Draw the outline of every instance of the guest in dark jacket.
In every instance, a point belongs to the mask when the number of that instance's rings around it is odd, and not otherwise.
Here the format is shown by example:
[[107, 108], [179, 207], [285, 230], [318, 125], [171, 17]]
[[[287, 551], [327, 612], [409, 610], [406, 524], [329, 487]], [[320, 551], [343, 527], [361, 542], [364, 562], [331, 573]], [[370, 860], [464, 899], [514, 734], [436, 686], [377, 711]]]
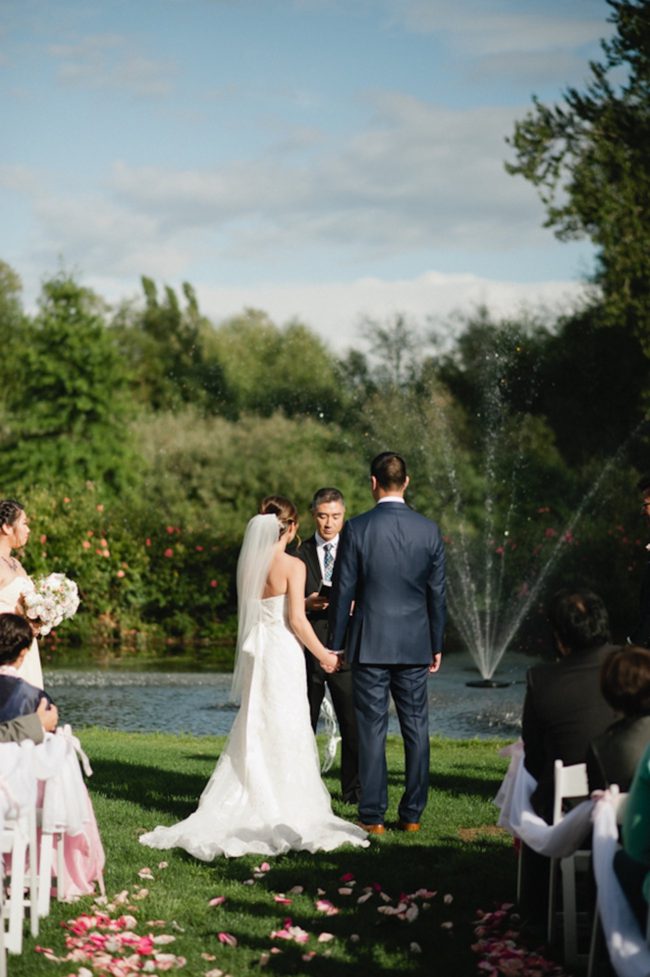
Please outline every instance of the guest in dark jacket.
[[645, 750], [650, 744], [650, 650], [636, 646], [624, 646], [611, 652], [604, 662], [601, 674], [601, 689], [604, 699], [622, 716], [591, 742], [587, 755], [587, 766], [590, 790], [603, 789], [617, 783], [621, 791], [628, 792], [638, 765]]
[[24, 617], [10, 613], [0, 614], [0, 723], [35, 713], [41, 700], [44, 696], [51, 705], [51, 699], [42, 690], [20, 678], [17, 671], [31, 645], [33, 634], [31, 626]]
[[[560, 590], [552, 599], [548, 610], [559, 660], [534, 666], [528, 670], [522, 724], [525, 766], [538, 783], [531, 800], [535, 811], [549, 823], [552, 819], [554, 788], [554, 761], [560, 758], [566, 766], [585, 762], [589, 743], [616, 719], [616, 713], [603, 697], [600, 686], [600, 673], [603, 662], [610, 652], [608, 615], [601, 598], [588, 590]], [[522, 883], [520, 909], [532, 924], [546, 919], [547, 908], [549, 860], [523, 845], [521, 852]]]
[[578, 590], [562, 590], [553, 597], [549, 610], [549, 616], [559, 657], [557, 662], [537, 665], [528, 670], [522, 724], [526, 768], [538, 782], [532, 800], [536, 812], [550, 822], [552, 817], [554, 786], [554, 761], [560, 758], [566, 766], [585, 762], [589, 744], [617, 718], [615, 711], [603, 696], [600, 684], [601, 666], [613, 647], [609, 643], [609, 625], [607, 611], [600, 597], [588, 591]]

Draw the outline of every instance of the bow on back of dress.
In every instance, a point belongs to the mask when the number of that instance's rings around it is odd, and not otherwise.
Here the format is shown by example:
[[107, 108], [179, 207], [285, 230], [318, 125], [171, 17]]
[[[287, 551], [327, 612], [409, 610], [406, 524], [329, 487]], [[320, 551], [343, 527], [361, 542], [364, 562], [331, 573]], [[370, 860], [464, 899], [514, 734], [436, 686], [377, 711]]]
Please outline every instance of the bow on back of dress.
[[262, 596], [279, 536], [280, 527], [277, 517], [273, 514], [255, 515], [248, 523], [238, 561], [237, 570], [238, 616], [238, 633], [233, 676], [231, 688], [231, 701], [239, 702], [250, 675], [250, 656], [241, 653], [243, 646], [252, 630], [260, 621]]

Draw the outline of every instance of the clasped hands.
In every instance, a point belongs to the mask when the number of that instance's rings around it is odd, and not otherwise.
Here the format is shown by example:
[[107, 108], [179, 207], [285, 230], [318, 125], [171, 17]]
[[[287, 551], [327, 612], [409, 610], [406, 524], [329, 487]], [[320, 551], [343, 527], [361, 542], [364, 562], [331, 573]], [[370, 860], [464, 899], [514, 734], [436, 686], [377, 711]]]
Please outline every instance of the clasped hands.
[[326, 673], [332, 674], [338, 671], [341, 665], [341, 660], [343, 652], [328, 652], [327, 657], [321, 661], [321, 665]]

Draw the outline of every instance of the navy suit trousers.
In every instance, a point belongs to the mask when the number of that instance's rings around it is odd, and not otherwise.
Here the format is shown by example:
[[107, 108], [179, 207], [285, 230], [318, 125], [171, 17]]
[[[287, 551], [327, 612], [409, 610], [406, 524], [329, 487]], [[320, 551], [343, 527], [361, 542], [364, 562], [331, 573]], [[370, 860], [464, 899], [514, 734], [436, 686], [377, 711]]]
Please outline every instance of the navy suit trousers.
[[361, 787], [359, 810], [360, 821], [369, 824], [383, 823], [388, 803], [387, 774], [385, 751], [388, 722], [389, 694], [394, 699], [405, 750], [405, 790], [398, 807], [398, 819], [403, 822], [419, 822], [427, 800], [429, 781], [428, 666], [380, 665], [368, 665], [354, 662], [352, 666], [355, 707], [359, 740], [359, 772]]

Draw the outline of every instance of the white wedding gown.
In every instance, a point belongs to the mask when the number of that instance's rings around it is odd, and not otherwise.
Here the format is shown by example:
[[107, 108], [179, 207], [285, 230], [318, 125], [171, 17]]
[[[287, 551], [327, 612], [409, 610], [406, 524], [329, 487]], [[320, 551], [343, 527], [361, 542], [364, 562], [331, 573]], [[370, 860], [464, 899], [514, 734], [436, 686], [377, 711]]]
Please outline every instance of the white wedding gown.
[[[6, 586], [0, 588], [0, 613], [16, 613], [19, 597], [25, 592], [33, 588], [34, 584], [29, 576], [15, 576]], [[20, 677], [38, 688], [43, 689], [43, 677], [39, 651], [36, 639], [34, 639], [18, 671]]]
[[321, 779], [317, 747], [310, 723], [303, 650], [286, 623], [286, 596], [276, 596], [261, 601], [261, 615], [243, 645], [247, 665], [241, 705], [223, 752], [193, 814], [181, 822], [170, 827], [159, 826], [140, 837], [141, 844], [160, 849], [182, 847], [197, 858], [209, 861], [220, 855], [232, 857], [253, 853], [273, 856], [290, 850], [330, 851], [345, 843], [366, 847], [366, 832], [332, 813], [330, 797]]

